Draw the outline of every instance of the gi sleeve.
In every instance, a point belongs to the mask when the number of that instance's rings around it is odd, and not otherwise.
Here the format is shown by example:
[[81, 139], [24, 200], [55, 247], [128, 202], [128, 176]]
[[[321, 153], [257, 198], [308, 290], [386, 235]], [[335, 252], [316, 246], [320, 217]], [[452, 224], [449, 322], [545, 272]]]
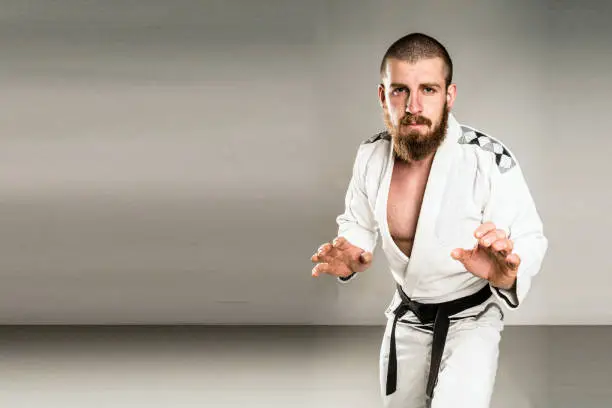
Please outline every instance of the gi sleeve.
[[[372, 150], [370, 145], [365, 145], [361, 144], [359, 148], [356, 157], [354, 161], [352, 173], [345, 196], [344, 212], [336, 217], [336, 221], [338, 225], [338, 236], [344, 237], [352, 244], [364, 250], [364, 251], [373, 253], [376, 247], [378, 236], [378, 230], [373, 211], [370, 205], [366, 191], [366, 176], [367, 160], [369, 157], [368, 151]], [[338, 278], [338, 282], [347, 282], [358, 274], [354, 273], [346, 278]]]
[[492, 221], [497, 228], [505, 230], [514, 245], [513, 252], [519, 256], [521, 261], [517, 273], [517, 277], [514, 287], [509, 290], [492, 287], [493, 293], [505, 303], [509, 309], [517, 309], [524, 300], [530, 288], [534, 276], [539, 273], [548, 245], [548, 241], [543, 232], [543, 224], [539, 215], [520, 166], [514, 157], [508, 151], [507, 159], [513, 163], [509, 168], [493, 164], [490, 173], [490, 196], [483, 213], [484, 221]]

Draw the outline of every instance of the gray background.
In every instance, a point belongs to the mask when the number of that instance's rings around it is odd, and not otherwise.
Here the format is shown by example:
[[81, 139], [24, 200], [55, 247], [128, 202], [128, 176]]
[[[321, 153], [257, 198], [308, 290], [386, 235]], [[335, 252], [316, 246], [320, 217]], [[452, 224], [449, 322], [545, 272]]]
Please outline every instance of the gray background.
[[[597, 1], [258, 1], [0, 1], [0, 406], [13, 408], [262, 407], [372, 408], [378, 406], [378, 355], [385, 307], [394, 289], [381, 252], [377, 253], [374, 267], [349, 286], [338, 286], [331, 278], [311, 279], [309, 258], [320, 243], [333, 238], [358, 143], [383, 128], [376, 96], [379, 60], [391, 41], [410, 31], [425, 31], [446, 43], [455, 61], [458, 99], [454, 109], [459, 120], [502, 139], [519, 158], [551, 241], [548, 255], [523, 308], [507, 315], [492, 408], [611, 407], [611, 264], [608, 254], [610, 223], [609, 154], [612, 145], [606, 121], [612, 92], [611, 2]], [[105, 324], [140, 326], [67, 327]], [[142, 324], [171, 324], [153, 328]]]
[[508, 324], [609, 324], [612, 320], [610, 261], [608, 255], [610, 223], [609, 154], [612, 146], [607, 119], [612, 81], [608, 72], [612, 62], [609, 2], [529, 1], [420, 2], [394, 1], [37, 1], [1, 1], [0, 6], [0, 281], [0, 324], [285, 324], [380, 325], [393, 288], [382, 254], [378, 253], [374, 268], [348, 287], [338, 287], [331, 278], [312, 279], [310, 256], [321, 243], [333, 238], [358, 143], [383, 128], [376, 96], [378, 63], [388, 44], [409, 31], [425, 31], [445, 43], [455, 61], [458, 96], [454, 111], [460, 121], [490, 133], [505, 142], [518, 157], [544, 221], [551, 249], [522, 309], [508, 315]]

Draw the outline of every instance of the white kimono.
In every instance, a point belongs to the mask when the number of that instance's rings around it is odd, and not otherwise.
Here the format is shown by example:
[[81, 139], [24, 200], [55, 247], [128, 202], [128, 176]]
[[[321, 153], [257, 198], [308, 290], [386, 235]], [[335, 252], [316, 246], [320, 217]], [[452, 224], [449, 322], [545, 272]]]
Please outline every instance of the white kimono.
[[[467, 271], [461, 263], [449, 255], [454, 248], [471, 249], [476, 242], [473, 234], [477, 227], [488, 220], [505, 231], [514, 244], [514, 252], [519, 255], [521, 262], [517, 277], [516, 290], [511, 291], [492, 288], [494, 301], [505, 304], [508, 309], [516, 309], [528, 293], [533, 277], [539, 272], [548, 244], [543, 232], [543, 226], [517, 160], [501, 142], [470, 127], [459, 124], [453, 114], [449, 114], [447, 135], [434, 157], [422, 204], [410, 259], [401, 251], [390, 236], [387, 220], [387, 202], [394, 161], [392, 142], [388, 133], [383, 132], [367, 140], [359, 146], [345, 200], [345, 212], [337, 217], [338, 236], [343, 236], [351, 243], [372, 253], [380, 239], [393, 278], [413, 300], [424, 303], [439, 303], [470, 295], [489, 283]], [[392, 312], [401, 300], [396, 292], [386, 312], [387, 318], [392, 319]], [[397, 395], [402, 394], [401, 357], [398, 350], [399, 370]], [[496, 365], [497, 347], [492, 349], [488, 368]], [[402, 402], [395, 397], [398, 403], [394, 405], [388, 398], [386, 406], [407, 406], [405, 398]], [[401, 349], [401, 330], [398, 324], [397, 349]], [[381, 350], [381, 372], [384, 368], [384, 350]], [[482, 406], [472, 400], [466, 401], [469, 406]], [[490, 388], [481, 399], [485, 401], [490, 395]], [[449, 343], [454, 334], [452, 326], [449, 332]], [[441, 367], [440, 385], [445, 381]], [[412, 360], [404, 363], [417, 367]]]

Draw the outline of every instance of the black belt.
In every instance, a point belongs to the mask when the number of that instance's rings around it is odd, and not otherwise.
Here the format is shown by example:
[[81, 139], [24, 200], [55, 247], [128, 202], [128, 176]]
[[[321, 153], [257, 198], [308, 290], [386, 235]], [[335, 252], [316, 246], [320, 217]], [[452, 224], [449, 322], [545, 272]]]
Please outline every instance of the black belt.
[[450, 322], [449, 317], [465, 310], [483, 303], [492, 295], [489, 285], [485, 285], [481, 290], [469, 296], [446, 302], [434, 304], [426, 304], [413, 301], [405, 294], [400, 285], [396, 285], [402, 301], [394, 311], [395, 317], [392, 326], [386, 388], [386, 396], [395, 392], [397, 383], [397, 365], [395, 331], [397, 321], [409, 311], [413, 312], [422, 324], [434, 323], [433, 330], [432, 350], [429, 376], [426, 391], [426, 395], [429, 405], [433, 396], [433, 391], [437, 381], [439, 369], [443, 353]]

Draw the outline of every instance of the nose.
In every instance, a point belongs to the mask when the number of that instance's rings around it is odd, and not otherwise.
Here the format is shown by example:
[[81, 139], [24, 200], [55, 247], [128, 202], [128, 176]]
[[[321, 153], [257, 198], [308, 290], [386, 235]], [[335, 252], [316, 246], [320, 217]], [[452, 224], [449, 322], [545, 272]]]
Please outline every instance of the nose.
[[418, 93], [411, 93], [408, 97], [406, 103], [406, 113], [409, 113], [413, 115], [417, 115], [421, 113], [422, 111], [422, 105], [418, 95]]

